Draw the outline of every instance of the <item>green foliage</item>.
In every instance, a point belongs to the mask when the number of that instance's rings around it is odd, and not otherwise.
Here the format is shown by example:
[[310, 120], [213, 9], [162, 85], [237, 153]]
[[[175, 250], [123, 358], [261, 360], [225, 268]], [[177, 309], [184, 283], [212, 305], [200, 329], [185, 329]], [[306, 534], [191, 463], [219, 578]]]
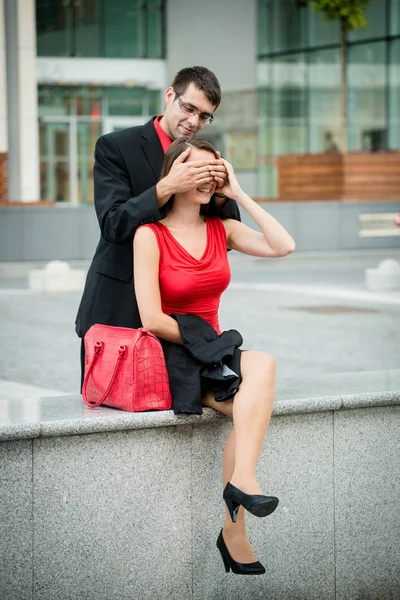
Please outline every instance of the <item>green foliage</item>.
[[363, 10], [369, 3], [370, 0], [309, 0], [314, 11], [322, 13], [326, 20], [340, 20], [347, 31], [364, 27], [368, 24], [365, 18]]

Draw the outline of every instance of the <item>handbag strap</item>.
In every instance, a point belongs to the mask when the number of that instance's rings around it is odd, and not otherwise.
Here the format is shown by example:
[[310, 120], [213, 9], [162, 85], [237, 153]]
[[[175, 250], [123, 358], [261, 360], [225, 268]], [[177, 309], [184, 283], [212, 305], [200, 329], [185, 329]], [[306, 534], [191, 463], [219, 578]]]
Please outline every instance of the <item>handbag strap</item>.
[[92, 408], [97, 408], [104, 402], [110, 393], [113, 387], [127, 349], [126, 345], [120, 345], [118, 356], [116, 363], [109, 385], [101, 398], [95, 402], [90, 402], [87, 397], [87, 387], [89, 379], [98, 358], [103, 350], [104, 346], [103, 342], [95, 342], [94, 349], [94, 354], [92, 360], [85, 376], [82, 388], [82, 396], [85, 404]]

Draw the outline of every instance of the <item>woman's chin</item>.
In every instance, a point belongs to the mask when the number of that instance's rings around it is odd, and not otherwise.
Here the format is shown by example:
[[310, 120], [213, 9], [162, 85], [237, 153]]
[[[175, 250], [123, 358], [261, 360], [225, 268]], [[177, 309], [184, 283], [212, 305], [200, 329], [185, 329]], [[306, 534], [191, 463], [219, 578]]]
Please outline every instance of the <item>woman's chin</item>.
[[199, 192], [196, 194], [196, 198], [199, 203], [199, 204], [204, 205], [209, 203], [212, 197], [212, 193], [211, 195], [209, 194], [206, 195], [201, 193], [202, 192]]

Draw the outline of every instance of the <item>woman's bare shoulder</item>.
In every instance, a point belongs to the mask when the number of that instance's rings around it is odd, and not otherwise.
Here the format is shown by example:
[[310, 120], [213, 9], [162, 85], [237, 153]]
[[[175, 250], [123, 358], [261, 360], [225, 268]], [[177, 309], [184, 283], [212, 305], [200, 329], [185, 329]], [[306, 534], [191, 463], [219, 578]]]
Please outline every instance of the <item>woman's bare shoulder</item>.
[[135, 246], [141, 245], [140, 246], [149, 244], [157, 246], [157, 237], [153, 227], [149, 224], [145, 224], [140, 226], [136, 231], [134, 237], [134, 242]]

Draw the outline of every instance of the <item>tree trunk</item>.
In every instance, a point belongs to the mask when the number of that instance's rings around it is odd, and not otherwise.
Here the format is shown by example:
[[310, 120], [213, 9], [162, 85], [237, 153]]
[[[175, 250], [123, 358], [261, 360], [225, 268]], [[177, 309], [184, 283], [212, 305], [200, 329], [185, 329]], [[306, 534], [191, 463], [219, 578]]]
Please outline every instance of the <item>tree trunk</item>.
[[347, 107], [347, 37], [346, 20], [342, 17], [340, 23], [341, 42], [340, 53], [341, 75], [341, 152], [348, 152], [348, 130]]

